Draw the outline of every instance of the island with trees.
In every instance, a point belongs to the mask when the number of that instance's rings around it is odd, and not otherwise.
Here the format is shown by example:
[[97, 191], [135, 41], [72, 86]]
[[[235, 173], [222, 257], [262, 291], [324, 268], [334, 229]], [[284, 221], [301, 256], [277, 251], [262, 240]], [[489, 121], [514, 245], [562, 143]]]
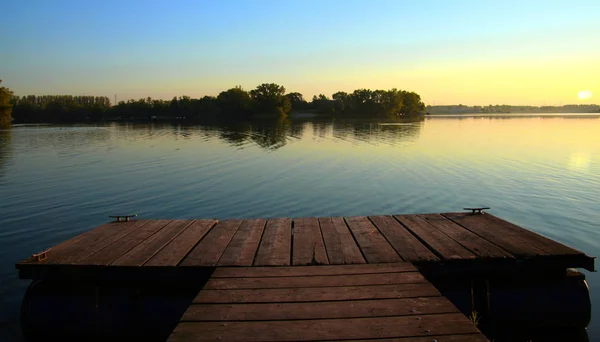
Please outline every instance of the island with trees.
[[109, 97], [60, 95], [42, 95], [13, 96], [6, 87], [8, 106], [12, 106], [12, 117], [15, 123], [46, 123], [127, 120], [137, 121], [152, 120], [218, 121], [223, 120], [231, 121], [253, 119], [286, 117], [292, 112], [339, 118], [376, 118], [380, 119], [419, 116], [424, 114], [425, 106], [418, 93], [395, 89], [383, 90], [358, 89], [350, 93], [337, 92], [330, 97], [322, 94], [313, 97], [311, 101], [305, 100], [302, 94], [295, 92], [286, 93], [286, 87], [273, 83], [263, 83], [248, 92], [239, 86], [220, 92], [217, 96], [207, 96], [196, 98], [185, 96], [175, 97], [171, 100], [153, 99], [149, 97], [137, 100], [121, 101], [112, 106]]

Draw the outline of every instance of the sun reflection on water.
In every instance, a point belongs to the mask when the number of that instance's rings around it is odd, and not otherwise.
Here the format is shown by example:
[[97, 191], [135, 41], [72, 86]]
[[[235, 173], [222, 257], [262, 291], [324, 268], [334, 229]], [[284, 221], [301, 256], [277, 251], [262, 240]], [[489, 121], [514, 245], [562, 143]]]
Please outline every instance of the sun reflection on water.
[[588, 171], [590, 170], [591, 162], [591, 158], [589, 153], [580, 152], [576, 152], [576, 153], [571, 154], [570, 159], [568, 164], [568, 168], [571, 170], [578, 171]]

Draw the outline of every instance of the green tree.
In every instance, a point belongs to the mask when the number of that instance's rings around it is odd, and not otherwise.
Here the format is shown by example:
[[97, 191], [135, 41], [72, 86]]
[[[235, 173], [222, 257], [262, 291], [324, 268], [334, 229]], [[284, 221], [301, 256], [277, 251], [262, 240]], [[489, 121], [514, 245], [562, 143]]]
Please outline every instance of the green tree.
[[222, 92], [217, 96], [216, 100], [219, 110], [222, 114], [227, 115], [241, 117], [247, 116], [251, 115], [251, 99], [250, 94], [246, 91], [240, 86], [235, 87], [230, 89]]
[[322, 114], [333, 115], [335, 112], [335, 108], [334, 101], [330, 99], [325, 95], [324, 94], [320, 94], [317, 96], [313, 96], [312, 100], [311, 105], [318, 113]]
[[402, 109], [404, 98], [403, 93], [395, 88], [388, 91], [384, 91], [381, 96], [382, 98], [381, 103], [382, 103], [385, 114], [389, 116], [397, 116], [402, 113]]
[[307, 109], [308, 105], [308, 103], [304, 98], [302, 94], [297, 92], [293, 92], [285, 95], [285, 96], [290, 102], [291, 106], [293, 110], [302, 110]]
[[335, 112], [353, 111], [350, 95], [345, 92], [340, 91], [333, 94], [332, 97], [334, 104]]
[[420, 95], [414, 92], [402, 91], [403, 98], [401, 110], [402, 114], [407, 115], [417, 115], [423, 113], [425, 109], [425, 105], [421, 100]]
[[264, 83], [254, 88], [256, 89], [250, 91], [250, 95], [254, 103], [255, 112], [260, 115], [286, 115], [292, 110], [290, 99], [284, 96], [286, 89], [282, 86], [272, 83]]
[[[13, 95], [12, 91], [6, 87], [2, 86], [0, 89], [0, 126], [3, 127], [9, 126], [11, 123], [12, 117], [11, 119], [12, 106], [11, 102]], [[0, 84], [2, 81], [0, 79]]]

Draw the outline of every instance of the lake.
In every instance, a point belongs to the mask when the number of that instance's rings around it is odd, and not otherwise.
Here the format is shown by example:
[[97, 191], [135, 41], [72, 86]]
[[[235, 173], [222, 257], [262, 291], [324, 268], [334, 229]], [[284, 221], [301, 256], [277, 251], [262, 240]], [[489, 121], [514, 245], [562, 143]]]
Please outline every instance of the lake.
[[[107, 215], [135, 212], [143, 218], [228, 218], [374, 215], [457, 211], [467, 206], [491, 206], [491, 213], [593, 255], [600, 256], [600, 115], [519, 115], [511, 114], [492, 116], [450, 116], [428, 117], [421, 121], [399, 123], [286, 120], [222, 126], [192, 126], [142, 123], [75, 126], [18, 126], [0, 133], [0, 341], [20, 340], [18, 321], [21, 299], [29, 282], [18, 280], [13, 263], [108, 221]], [[593, 299], [593, 319], [588, 331], [591, 340], [600, 340], [600, 275], [586, 272]]]

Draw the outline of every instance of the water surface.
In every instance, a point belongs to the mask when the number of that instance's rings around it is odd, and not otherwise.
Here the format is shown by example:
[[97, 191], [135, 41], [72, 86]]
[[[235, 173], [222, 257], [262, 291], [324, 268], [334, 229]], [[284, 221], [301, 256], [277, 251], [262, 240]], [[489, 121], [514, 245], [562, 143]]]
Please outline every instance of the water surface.
[[[28, 283], [17, 279], [14, 262], [108, 221], [107, 215], [134, 212], [145, 218], [239, 218], [291, 216], [369, 215], [457, 211], [466, 206], [489, 205], [492, 213], [593, 255], [600, 255], [600, 118], [596, 115], [575, 115], [511, 116], [431, 117], [415, 122], [393, 123], [378, 122], [298, 121], [258, 122], [225, 126], [178, 126], [159, 124], [112, 124], [93, 126], [21, 126], [0, 132], [0, 327], [0, 340], [18, 340], [18, 320], [20, 301]], [[587, 273], [595, 309], [589, 332], [591, 340], [600, 340], [600, 300], [600, 276]]]

